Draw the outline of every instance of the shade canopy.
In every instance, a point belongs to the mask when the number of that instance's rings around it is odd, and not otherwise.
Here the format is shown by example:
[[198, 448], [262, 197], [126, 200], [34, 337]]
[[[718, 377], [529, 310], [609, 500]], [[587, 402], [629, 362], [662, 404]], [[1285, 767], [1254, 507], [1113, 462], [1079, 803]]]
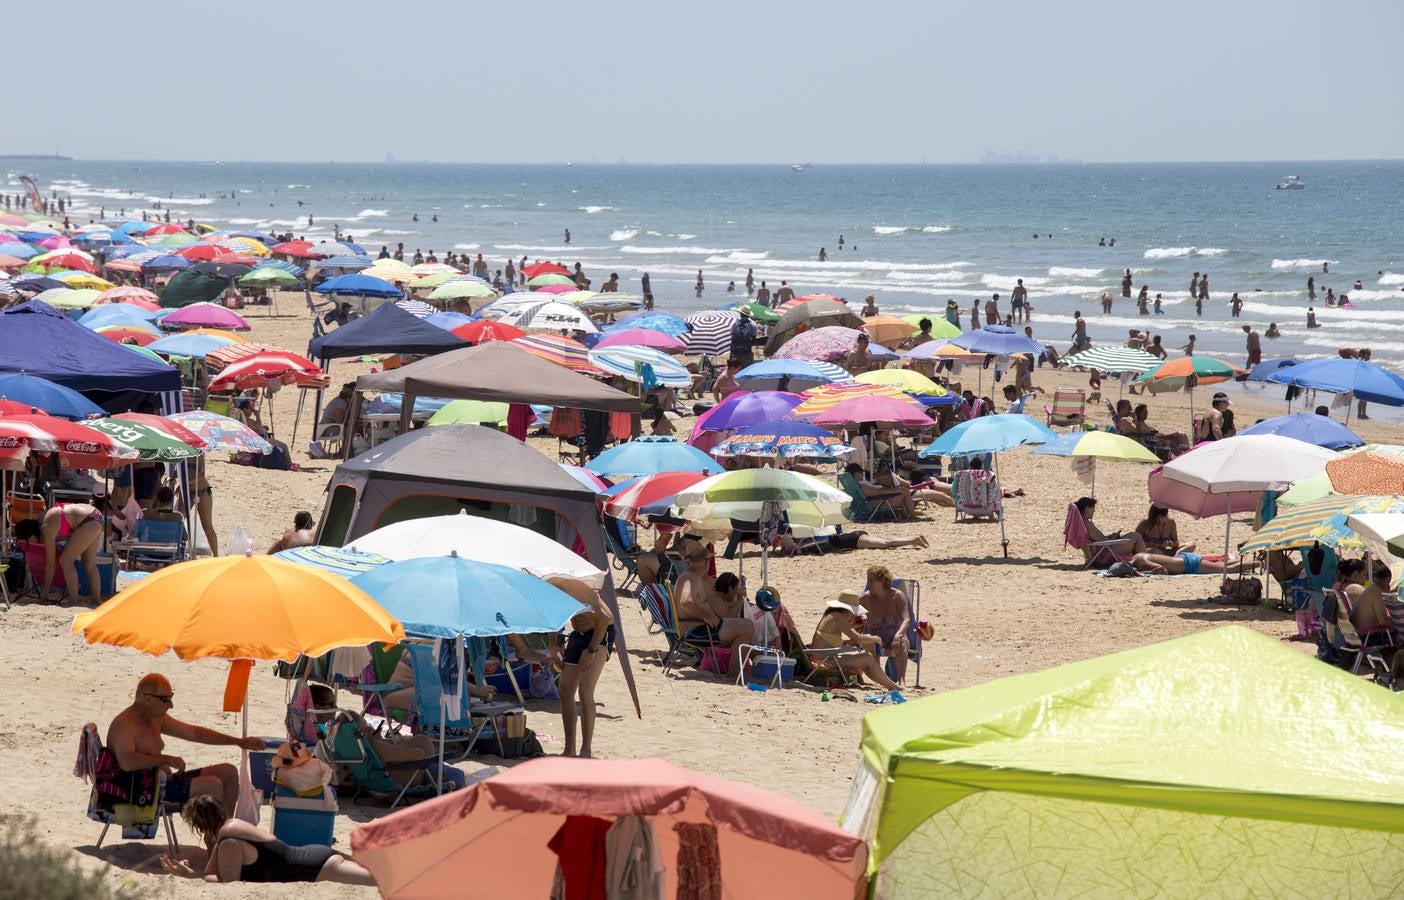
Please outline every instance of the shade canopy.
[[1153, 645], [957, 690], [869, 713], [864, 720], [860, 770], [843, 819], [870, 837], [876, 896], [916, 896], [921, 886], [937, 885], [948, 896], [1269, 896], [1285, 894], [1390, 894], [1404, 873], [1404, 763], [1396, 751], [1404, 732], [1397, 699], [1390, 693], [1245, 627], [1224, 627]]
[[31, 301], [0, 311], [0, 372], [22, 372], [41, 377], [80, 392], [93, 391], [116, 393], [127, 391], [153, 393], [180, 390], [180, 375], [174, 368], [130, 351], [92, 331], [43, 303]]
[[508, 342], [495, 341], [472, 347], [442, 353], [394, 370], [360, 377], [357, 382], [358, 389], [455, 399], [473, 399], [514, 403], [526, 403], [607, 411], [639, 412], [638, 398], [551, 363]]
[[455, 335], [407, 312], [394, 303], [385, 303], [369, 313], [329, 332], [311, 343], [312, 357], [324, 360], [380, 353], [432, 354], [465, 347], [465, 342]]
[[862, 839], [847, 833], [808, 806], [755, 787], [683, 769], [659, 759], [586, 760], [550, 757], [528, 761], [469, 787], [414, 806], [357, 828], [350, 839], [354, 858], [371, 871], [384, 898], [444, 897], [461, 893], [465, 872], [470, 872], [474, 891], [486, 896], [539, 897], [549, 896], [557, 858], [547, 845], [569, 815], [605, 817], [642, 816], [649, 822], [665, 872], [660, 896], [677, 897], [678, 822], [711, 823], [716, 829], [721, 897], [800, 896], [854, 898], [861, 890], [868, 853]]

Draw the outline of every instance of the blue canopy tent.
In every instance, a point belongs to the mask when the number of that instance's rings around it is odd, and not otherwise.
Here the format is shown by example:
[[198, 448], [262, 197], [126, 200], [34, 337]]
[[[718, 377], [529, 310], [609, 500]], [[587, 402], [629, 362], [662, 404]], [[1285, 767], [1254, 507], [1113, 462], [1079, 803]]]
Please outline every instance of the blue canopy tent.
[[0, 312], [0, 372], [29, 374], [44, 378], [82, 393], [110, 412], [123, 412], [138, 408], [145, 395], [159, 395], [162, 408], [176, 412], [181, 385], [180, 376], [176, 369], [131, 351], [85, 327], [43, 302], [29, 301]]

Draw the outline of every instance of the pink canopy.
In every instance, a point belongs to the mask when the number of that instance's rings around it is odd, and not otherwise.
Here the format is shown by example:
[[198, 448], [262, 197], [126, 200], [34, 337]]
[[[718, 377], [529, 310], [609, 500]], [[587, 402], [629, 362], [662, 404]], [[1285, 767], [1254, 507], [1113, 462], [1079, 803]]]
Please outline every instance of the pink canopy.
[[921, 404], [914, 400], [902, 400], [881, 396], [859, 396], [839, 402], [820, 414], [808, 419], [814, 424], [822, 426], [843, 426], [870, 423], [883, 427], [922, 428], [933, 426], [933, 420], [926, 415]]
[[250, 325], [243, 317], [225, 307], [210, 302], [198, 302], [182, 308], [162, 318], [162, 325], [193, 328], [204, 327], [231, 330], [250, 330]]
[[657, 349], [667, 353], [680, 353], [686, 350], [685, 342], [660, 331], [642, 328], [630, 328], [610, 333], [595, 345], [597, 349], [618, 346], [642, 346]]
[[856, 898], [865, 892], [866, 844], [806, 806], [763, 790], [684, 769], [658, 759], [586, 760], [550, 756], [523, 763], [480, 783], [400, 811], [357, 828], [350, 837], [354, 858], [371, 871], [384, 898], [435, 898], [460, 895], [470, 882], [475, 896], [544, 897], [550, 894], [556, 859], [547, 844], [569, 815], [617, 816], [640, 815], [650, 819], [666, 876], [664, 897], [676, 896], [675, 872], [678, 843], [673, 824], [711, 822], [717, 828], [724, 897], [798, 896]]

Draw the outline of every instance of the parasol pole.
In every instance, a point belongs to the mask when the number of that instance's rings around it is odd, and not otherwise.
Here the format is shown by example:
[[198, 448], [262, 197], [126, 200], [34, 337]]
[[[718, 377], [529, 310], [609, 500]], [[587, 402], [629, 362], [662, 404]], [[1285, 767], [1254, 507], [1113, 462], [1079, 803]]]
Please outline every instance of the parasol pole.
[[998, 516], [1000, 528], [1002, 550], [1004, 558], [1008, 558], [1008, 542], [1005, 528], [1004, 513], [1002, 498], [1002, 486], [1000, 482], [999, 471], [999, 458], [998, 453], [994, 453], [993, 457], [995, 473], [995, 482], [1000, 492], [1000, 496], [997, 498], [998, 508]]

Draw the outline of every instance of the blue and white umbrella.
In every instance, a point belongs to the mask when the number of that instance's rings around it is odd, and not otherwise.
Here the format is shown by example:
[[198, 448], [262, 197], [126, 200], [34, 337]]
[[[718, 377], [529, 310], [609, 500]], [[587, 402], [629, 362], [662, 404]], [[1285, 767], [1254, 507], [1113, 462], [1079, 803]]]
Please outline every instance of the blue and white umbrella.
[[338, 576], [349, 579], [391, 563], [390, 559], [380, 555], [343, 548], [322, 546], [304, 546], [277, 552], [274, 557], [290, 562], [314, 567]]
[[729, 352], [732, 344], [732, 330], [740, 318], [739, 314], [729, 311], [704, 311], [688, 315], [685, 320], [688, 330], [686, 334], [681, 336], [686, 345], [686, 352], [690, 355], [721, 355]]
[[782, 379], [788, 379], [786, 390], [797, 392], [824, 384], [853, 381], [852, 375], [837, 365], [820, 361], [807, 360], [770, 359], [747, 366], [738, 372], [736, 378], [747, 390], [776, 390]]
[[589, 360], [602, 370], [636, 383], [646, 383], [651, 370], [652, 380], [659, 384], [674, 387], [685, 387], [691, 384], [692, 376], [685, 367], [672, 357], [658, 350], [645, 347], [623, 345], [589, 351]]
[[324, 270], [336, 269], [346, 271], [359, 271], [372, 265], [370, 258], [363, 256], [336, 256], [321, 260], [317, 264], [319, 269]]
[[661, 332], [673, 337], [680, 337], [688, 332], [689, 326], [685, 320], [676, 316], [649, 311], [642, 311], [618, 318], [615, 323], [604, 329], [606, 334], [633, 328], [642, 328]]
[[439, 312], [437, 308], [427, 303], [417, 300], [402, 300], [395, 302], [397, 306], [406, 312], [418, 318], [425, 319]]

